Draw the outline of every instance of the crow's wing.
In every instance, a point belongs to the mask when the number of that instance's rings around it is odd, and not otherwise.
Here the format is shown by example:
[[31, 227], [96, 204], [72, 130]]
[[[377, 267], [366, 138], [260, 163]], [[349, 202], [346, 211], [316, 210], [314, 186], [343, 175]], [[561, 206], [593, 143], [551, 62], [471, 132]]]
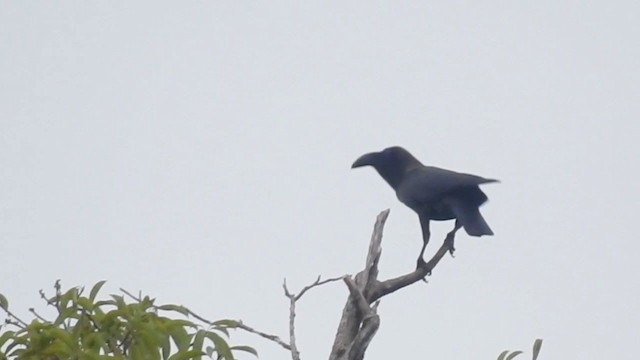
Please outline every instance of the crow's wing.
[[451, 192], [464, 187], [475, 186], [482, 184], [494, 182], [498, 182], [498, 180], [488, 179], [478, 176], [469, 174], [461, 173], [435, 167], [421, 166], [406, 173], [396, 191], [399, 200], [411, 207], [416, 204], [427, 203], [436, 201]]

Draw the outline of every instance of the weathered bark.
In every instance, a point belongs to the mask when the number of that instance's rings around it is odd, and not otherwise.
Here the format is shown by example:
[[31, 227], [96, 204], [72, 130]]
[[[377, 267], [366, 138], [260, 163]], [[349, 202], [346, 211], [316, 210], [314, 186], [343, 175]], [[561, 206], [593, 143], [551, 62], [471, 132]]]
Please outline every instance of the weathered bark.
[[388, 209], [378, 214], [371, 239], [365, 268], [357, 274], [354, 281], [348, 276], [344, 278], [350, 292], [341, 317], [329, 360], [363, 360], [365, 352], [380, 325], [380, 319], [376, 312], [380, 299], [387, 295], [421, 280], [428, 276], [446, 253], [453, 250], [453, 237], [448, 236], [432, 258], [414, 271], [404, 275], [384, 281], [377, 281], [378, 269], [378, 264], [381, 254], [381, 244], [384, 225], [389, 214]]
[[323, 280], [319, 277], [311, 284], [305, 287], [297, 294], [290, 293], [285, 280], [283, 284], [284, 294], [290, 301], [289, 314], [289, 344], [277, 336], [259, 331], [238, 321], [236, 327], [257, 335], [274, 342], [290, 352], [292, 360], [300, 360], [301, 356], [296, 344], [295, 324], [296, 308], [296, 302], [309, 290], [315, 287], [340, 280], [344, 281], [349, 290], [349, 294], [338, 327], [329, 360], [363, 360], [365, 352], [380, 326], [380, 318], [377, 311], [380, 299], [385, 296], [421, 280], [428, 276], [446, 253], [453, 251], [453, 237], [450, 233], [433, 257], [427, 262], [421, 262], [419, 266], [415, 271], [384, 281], [378, 281], [378, 265], [381, 255], [381, 245], [383, 229], [389, 214], [388, 209], [378, 215], [373, 230], [364, 269], [357, 274], [354, 279], [348, 275]]
[[[361, 327], [363, 321], [367, 315], [375, 314], [375, 310], [369, 307], [370, 301], [366, 300], [377, 282], [378, 268], [377, 266], [381, 255], [381, 245], [383, 228], [390, 211], [387, 209], [379, 214], [376, 221], [370, 243], [365, 268], [355, 276], [355, 283], [350, 288], [350, 295], [344, 308], [332, 349], [329, 359], [332, 360], [354, 359], [361, 354], [363, 356], [365, 350], [375, 333], [375, 331], [367, 331], [368, 339], [362, 338], [366, 335], [360, 335], [358, 343], [355, 341], [363, 327]], [[377, 318], [377, 324], [379, 327], [379, 318]], [[354, 347], [359, 344], [360, 348]], [[344, 281], [348, 281], [346, 277]]]

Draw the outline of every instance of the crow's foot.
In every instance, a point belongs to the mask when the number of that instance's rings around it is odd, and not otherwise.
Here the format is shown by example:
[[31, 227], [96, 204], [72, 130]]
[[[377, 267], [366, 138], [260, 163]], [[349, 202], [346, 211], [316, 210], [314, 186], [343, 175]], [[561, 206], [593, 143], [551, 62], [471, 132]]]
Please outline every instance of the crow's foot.
[[417, 261], [417, 264], [416, 269], [426, 268], [427, 264], [422, 257], [419, 257]]
[[454, 238], [455, 238], [453, 234], [448, 234], [446, 238], [445, 239], [445, 243], [447, 246], [449, 252], [452, 257], [456, 257], [454, 255], [455, 250], [454, 243]]
[[[421, 256], [417, 261], [417, 266], [416, 270], [425, 269], [426, 269], [428, 265], [427, 264]], [[426, 276], [430, 276], [431, 275], [431, 271], [428, 271], [426, 274], [425, 278], [421, 279], [425, 282], [427, 282], [426, 280]]]

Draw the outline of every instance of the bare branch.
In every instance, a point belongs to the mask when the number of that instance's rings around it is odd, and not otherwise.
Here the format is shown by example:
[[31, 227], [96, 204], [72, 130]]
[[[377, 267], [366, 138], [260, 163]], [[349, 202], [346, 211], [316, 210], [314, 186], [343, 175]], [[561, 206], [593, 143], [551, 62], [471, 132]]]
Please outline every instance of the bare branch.
[[[291, 351], [291, 346], [282, 340], [280, 337], [260, 331], [250, 326], [245, 324], [242, 320], [236, 320], [235, 323], [235, 328], [241, 329], [250, 333], [252, 333], [275, 343], [287, 350]], [[209, 325], [215, 325], [212, 321], [208, 320], [197, 314], [191, 310], [183, 307], [186, 312], [191, 316]], [[141, 297], [136, 296], [121, 287], [120, 290], [126, 295], [137, 301], [141, 301]], [[286, 279], [284, 286], [285, 290], [285, 295], [288, 291], [286, 288]]]
[[371, 302], [375, 301], [386, 295], [423, 279], [430, 274], [435, 267], [451, 248], [451, 243], [447, 238], [431, 259], [423, 266], [410, 273], [391, 279], [377, 283], [368, 300]]
[[350, 277], [345, 277], [344, 281], [348, 287], [351, 295], [356, 303], [360, 313], [363, 315], [362, 326], [352, 343], [348, 356], [348, 360], [363, 360], [365, 351], [376, 333], [380, 325], [380, 319], [376, 311], [377, 307], [379, 303], [377, 301], [372, 309], [369, 305], [362, 293]]
[[37, 313], [34, 308], [29, 308], [28, 310], [33, 314], [34, 314], [35, 317], [44, 322], [48, 322], [47, 319], [46, 319]]
[[284, 293], [286, 297], [290, 298], [292, 295], [289, 291], [287, 287], [287, 285], [286, 278], [284, 278], [283, 283], [283, 287]]
[[379, 272], [378, 266], [382, 251], [381, 244], [384, 226], [390, 212], [388, 208], [377, 216], [370, 242], [364, 269], [353, 278], [349, 275], [321, 280], [320, 276], [312, 283], [302, 288], [298, 294], [293, 293], [289, 290], [285, 278], [282, 285], [284, 294], [289, 300], [289, 345], [277, 336], [261, 332], [238, 321], [236, 327], [257, 335], [274, 342], [285, 349], [290, 351], [292, 360], [300, 360], [300, 353], [297, 347], [295, 330], [296, 302], [312, 288], [342, 279], [349, 289], [350, 294], [345, 305], [329, 360], [363, 360], [365, 352], [380, 326], [380, 318], [377, 311], [381, 298], [393, 292], [423, 279], [430, 274], [447, 252], [452, 250], [453, 238], [447, 238], [439, 249], [429, 261], [420, 265], [418, 269], [410, 273], [381, 282], [377, 278]]
[[[5, 307], [0, 307], [0, 309], [1, 309], [6, 312], [9, 317], [9, 318], [5, 320], [5, 323], [17, 326], [17, 327], [22, 328], [23, 328], [29, 325]], [[11, 318], [15, 319], [15, 321], [12, 321]]]
[[297, 295], [289, 292], [285, 278], [283, 282], [283, 288], [285, 296], [289, 299], [290, 303], [289, 314], [289, 330], [290, 350], [293, 360], [300, 360], [300, 354], [297, 348], [296, 342], [295, 329], [296, 303], [307, 291], [315, 287], [340, 280], [344, 278], [344, 276], [326, 279], [327, 280], [321, 280], [321, 276], [319, 275], [315, 282], [303, 288]]
[[290, 352], [293, 360], [300, 360], [300, 354], [297, 348], [296, 342], [295, 331], [295, 318], [296, 314], [295, 309], [296, 298], [295, 294], [291, 294], [288, 289], [286, 283], [286, 278], [283, 282], [283, 287], [285, 295], [289, 299], [290, 303], [289, 312], [289, 336]]
[[241, 329], [259, 336], [276, 343], [285, 349], [289, 351], [291, 350], [291, 346], [280, 339], [278, 336], [265, 333], [257, 330], [245, 324], [239, 320], [237, 323], [237, 328]]
[[344, 279], [344, 276], [326, 279], [321, 281], [321, 276], [319, 275], [315, 282], [313, 284], [306, 286], [301, 290], [299, 294], [294, 297], [296, 301], [300, 299], [307, 291], [314, 287], [323, 285], [332, 282], [338, 281]]
[[[373, 335], [360, 334], [361, 326], [368, 312], [363, 312], [358, 305], [358, 298], [352, 291], [344, 307], [329, 359], [332, 360], [340, 360], [345, 359], [350, 356], [353, 345], [359, 336], [366, 338], [370, 341]], [[387, 209], [377, 216], [369, 246], [365, 268], [356, 275], [354, 283], [359, 292], [365, 300], [377, 282], [378, 268], [378, 264], [381, 254], [381, 244], [384, 225], [388, 217], [390, 211]], [[367, 309], [370, 302], [365, 301]], [[364, 344], [361, 340], [357, 344]], [[362, 349], [364, 354], [365, 345]], [[355, 350], [353, 354], [358, 353]]]
[[120, 288], [118, 289], [126, 295], [139, 302], [141, 302], [141, 297], [139, 296], [135, 296], [126, 290], [122, 288]]
[[365, 265], [365, 269], [356, 275], [355, 281], [358, 286], [364, 287], [368, 283], [370, 278], [377, 279], [378, 271], [378, 264], [382, 250], [381, 245], [384, 226], [391, 210], [386, 209], [377, 216], [370, 242]]
[[364, 353], [380, 325], [380, 319], [376, 312], [379, 302], [382, 297], [423, 279], [430, 274], [447, 252], [453, 250], [453, 237], [447, 237], [442, 245], [429, 261], [421, 264], [415, 271], [386, 281], [377, 281], [378, 265], [381, 255], [381, 244], [384, 225], [390, 210], [385, 210], [378, 215], [371, 238], [365, 268], [356, 275], [354, 281], [349, 278], [345, 278], [345, 282], [349, 288], [350, 295], [344, 308], [329, 360], [360, 360], [364, 358]]
[[360, 312], [364, 317], [371, 315], [372, 311], [367, 301], [360, 290], [350, 276], [344, 277], [344, 281], [348, 288], [353, 299], [355, 304]]

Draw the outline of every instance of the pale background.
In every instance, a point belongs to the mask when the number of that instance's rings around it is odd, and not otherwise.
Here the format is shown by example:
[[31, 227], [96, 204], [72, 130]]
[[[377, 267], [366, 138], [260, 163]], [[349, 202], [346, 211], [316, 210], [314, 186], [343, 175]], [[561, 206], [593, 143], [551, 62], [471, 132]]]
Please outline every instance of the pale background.
[[[392, 208], [383, 243], [382, 278], [412, 271], [421, 240], [417, 217], [400, 203], [372, 169], [349, 170], [356, 156], [391, 145], [404, 145], [425, 163], [501, 179], [503, 183], [483, 187], [491, 201], [481, 210], [497, 235], [480, 239], [459, 235], [456, 259], [446, 257], [426, 285], [420, 283], [383, 299], [379, 310], [383, 323], [367, 354], [367, 359], [494, 359], [503, 348], [528, 350], [536, 337], [544, 338], [542, 359], [637, 359], [640, 334], [639, 217], [640, 4], [636, 1], [265, 2], [167, 1], [0, 1], [0, 290], [18, 313], [28, 317], [27, 307], [42, 307], [37, 292], [60, 278], [66, 286], [89, 285], [106, 278], [108, 294], [120, 287], [157, 296], [159, 302], [183, 304], [212, 319], [237, 318], [265, 331], [286, 335], [288, 305], [280, 286], [285, 276], [294, 292], [321, 274], [328, 277], [357, 272], [362, 267], [374, 218], [381, 209]], [[298, 305], [298, 346], [305, 359], [324, 359], [328, 354], [348, 289], [337, 282], [309, 292]], [[236, 332], [230, 341], [256, 346], [263, 359], [286, 359], [290, 355], [269, 342]], [[432, 252], [452, 225], [444, 223], [434, 227]]]

